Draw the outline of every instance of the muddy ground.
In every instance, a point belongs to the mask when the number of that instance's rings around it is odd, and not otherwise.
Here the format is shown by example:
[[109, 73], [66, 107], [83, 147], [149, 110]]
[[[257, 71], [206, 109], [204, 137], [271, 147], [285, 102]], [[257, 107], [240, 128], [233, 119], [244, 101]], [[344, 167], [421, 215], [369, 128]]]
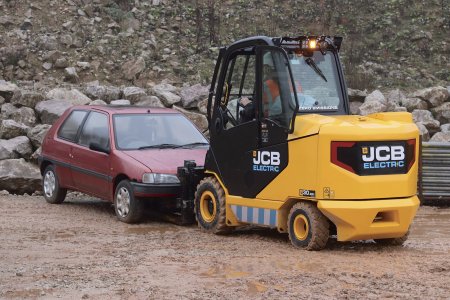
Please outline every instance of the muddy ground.
[[40, 196], [15, 196], [1, 195], [0, 200], [1, 213], [0, 222], [0, 298], [141, 299], [257, 299], [387, 298], [450, 298], [450, 208], [421, 207], [412, 228], [410, 238], [404, 247], [387, 247], [368, 242], [346, 243], [330, 242], [326, 250], [315, 252], [297, 250], [290, 245], [287, 236], [268, 229], [244, 229], [227, 236], [216, 236], [202, 232], [195, 226], [181, 227], [147, 217], [141, 225], [128, 225], [117, 221], [111, 204], [87, 197], [71, 196], [61, 205], [49, 205]]

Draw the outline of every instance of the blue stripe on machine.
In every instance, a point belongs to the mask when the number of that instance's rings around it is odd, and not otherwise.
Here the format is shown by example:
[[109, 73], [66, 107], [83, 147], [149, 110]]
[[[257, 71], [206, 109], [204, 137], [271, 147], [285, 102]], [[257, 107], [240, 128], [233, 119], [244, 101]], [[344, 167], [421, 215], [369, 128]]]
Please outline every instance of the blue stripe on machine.
[[276, 226], [276, 210], [270, 210], [270, 226]]
[[247, 222], [252, 223], [253, 223], [253, 207], [248, 207], [247, 214]]
[[257, 223], [260, 224], [264, 224], [264, 209], [262, 208], [258, 208], [258, 218]]
[[237, 207], [236, 212], [237, 218], [240, 220], [242, 220], [242, 206], [237, 206], [236, 209]]
[[272, 227], [277, 227], [277, 220], [278, 214], [277, 210], [266, 209], [262, 208], [251, 207], [235, 205], [231, 205], [231, 208], [237, 219], [241, 222], [251, 223], [255, 224], [266, 225]]

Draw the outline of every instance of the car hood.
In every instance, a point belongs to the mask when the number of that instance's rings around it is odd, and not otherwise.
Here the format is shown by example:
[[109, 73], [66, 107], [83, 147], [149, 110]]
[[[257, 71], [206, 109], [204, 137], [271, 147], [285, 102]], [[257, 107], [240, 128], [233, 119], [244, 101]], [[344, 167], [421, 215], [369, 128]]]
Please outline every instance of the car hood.
[[177, 174], [177, 168], [184, 165], [184, 160], [195, 160], [197, 166], [204, 166], [205, 159], [207, 148], [195, 148], [193, 149], [152, 149], [136, 150], [122, 151], [127, 155], [133, 158], [149, 168], [152, 172], [156, 173]]

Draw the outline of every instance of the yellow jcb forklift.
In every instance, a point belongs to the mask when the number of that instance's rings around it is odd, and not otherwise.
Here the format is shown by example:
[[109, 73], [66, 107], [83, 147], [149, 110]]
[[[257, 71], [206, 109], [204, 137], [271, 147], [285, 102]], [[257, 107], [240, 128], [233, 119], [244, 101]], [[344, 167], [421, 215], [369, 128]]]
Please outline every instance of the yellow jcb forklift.
[[308, 36], [273, 38], [257, 36], [238, 41], [220, 50], [211, 85], [207, 109], [207, 117], [209, 122], [210, 148], [207, 154], [203, 174], [195, 192], [194, 211], [199, 227], [216, 234], [223, 234], [239, 226], [251, 224], [275, 228], [282, 233], [287, 233], [294, 246], [311, 250], [319, 250], [325, 247], [330, 235], [336, 234], [338, 241], [374, 239], [378, 243], [401, 245], [406, 240], [409, 228], [419, 205], [416, 194], [418, 162], [418, 130], [409, 113], [403, 112], [378, 113], [366, 116], [350, 115], [347, 90], [338, 54], [342, 41], [342, 37]]

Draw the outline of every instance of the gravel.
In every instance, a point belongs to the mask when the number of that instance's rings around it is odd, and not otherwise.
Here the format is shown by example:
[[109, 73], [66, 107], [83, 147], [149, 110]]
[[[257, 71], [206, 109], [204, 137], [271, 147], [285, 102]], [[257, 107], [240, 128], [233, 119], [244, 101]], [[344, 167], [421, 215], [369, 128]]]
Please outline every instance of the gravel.
[[299, 251], [289, 244], [287, 236], [268, 229], [244, 228], [224, 237], [202, 232], [195, 226], [182, 227], [153, 219], [149, 216], [139, 225], [129, 225], [117, 221], [110, 203], [73, 193], [60, 205], [47, 204], [41, 196], [14, 196], [1, 193], [0, 202], [3, 212], [0, 221], [0, 298], [17, 298], [118, 299], [122, 298], [145, 299], [192, 299], [215, 298], [230, 299], [367, 298], [446, 298], [450, 293], [450, 208], [421, 207], [411, 230], [410, 238], [403, 247], [387, 247], [368, 242], [338, 243], [332, 240], [322, 252]]

